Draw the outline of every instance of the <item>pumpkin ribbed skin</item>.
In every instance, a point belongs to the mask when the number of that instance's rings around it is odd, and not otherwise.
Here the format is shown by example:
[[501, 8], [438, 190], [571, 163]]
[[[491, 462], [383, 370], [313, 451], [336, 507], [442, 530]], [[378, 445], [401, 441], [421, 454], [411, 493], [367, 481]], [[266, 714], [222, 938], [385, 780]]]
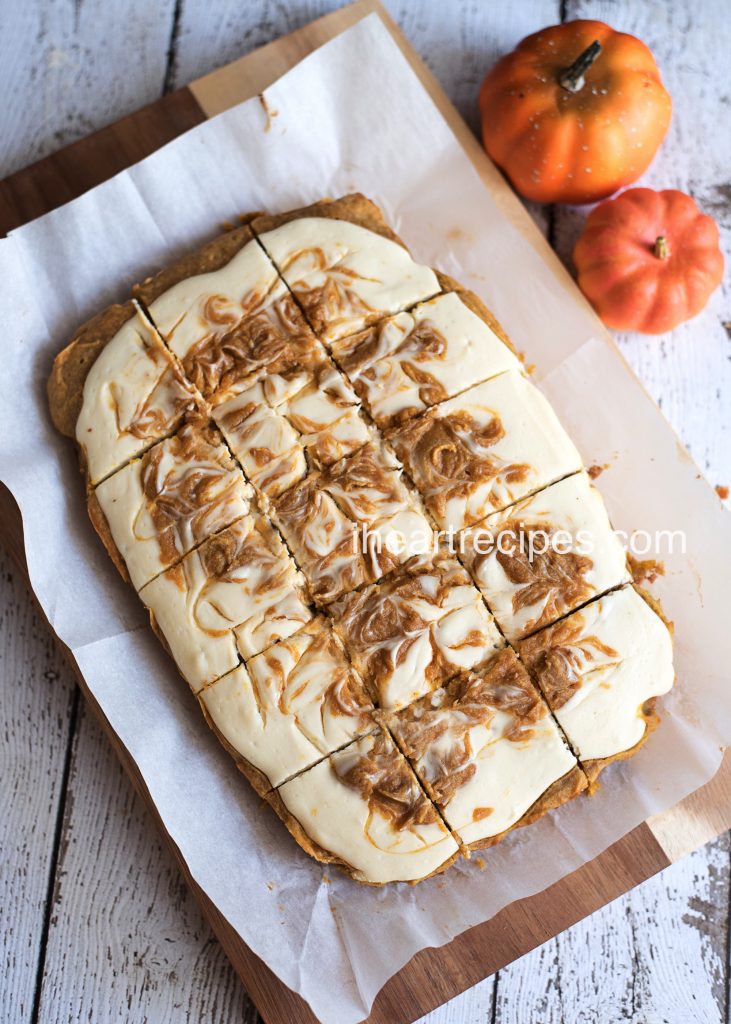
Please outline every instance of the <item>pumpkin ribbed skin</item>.
[[[484, 79], [480, 95], [483, 140], [486, 151], [523, 197], [540, 202], [589, 203], [603, 198], [634, 181], [647, 169], [669, 127], [672, 101], [661, 83], [659, 71], [650, 50], [638, 38], [616, 31], [601, 21], [579, 20], [547, 28], [524, 39], [514, 51], [501, 59]], [[596, 40], [602, 50], [584, 74], [584, 84], [575, 93], [562, 86], [559, 80], [563, 72]]]
[[691, 197], [677, 190], [657, 191], [645, 188], [635, 188], [601, 204], [592, 211], [573, 251], [579, 286], [606, 325], [618, 330], [632, 330], [650, 334], [664, 333], [700, 312], [723, 277], [724, 261], [719, 245], [719, 230], [713, 219], [701, 212]]

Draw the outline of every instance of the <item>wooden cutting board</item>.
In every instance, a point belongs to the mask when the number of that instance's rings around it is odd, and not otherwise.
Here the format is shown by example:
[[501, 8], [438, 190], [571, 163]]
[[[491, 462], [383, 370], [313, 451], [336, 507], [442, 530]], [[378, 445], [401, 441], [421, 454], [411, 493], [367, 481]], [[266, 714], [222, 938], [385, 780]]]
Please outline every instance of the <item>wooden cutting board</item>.
[[[254, 52], [0, 182], [0, 232], [5, 233], [78, 196], [151, 153], [181, 133], [241, 101], [259, 94], [304, 56], [373, 11], [384, 22], [504, 212], [561, 275], [567, 288], [576, 290], [544, 238], [448, 100], [438, 84], [376, 0], [360, 0]], [[727, 756], [715, 780], [669, 811], [648, 820], [593, 861], [540, 894], [509, 906], [493, 919], [462, 934], [446, 946], [422, 951], [383, 987], [368, 1019], [369, 1024], [408, 1024], [632, 888], [693, 849], [731, 827], [731, 757]], [[85, 697], [97, 715], [130, 778], [167, 839], [203, 911], [267, 1024], [315, 1024], [316, 1019], [301, 999], [280, 982], [246, 946], [189, 875], [182, 857], [164, 828], [137, 767], [113, 731], [87, 687], [70, 653], [66, 651]], [[21, 571], [25, 572], [22, 523], [12, 495], [0, 484], [0, 539]]]

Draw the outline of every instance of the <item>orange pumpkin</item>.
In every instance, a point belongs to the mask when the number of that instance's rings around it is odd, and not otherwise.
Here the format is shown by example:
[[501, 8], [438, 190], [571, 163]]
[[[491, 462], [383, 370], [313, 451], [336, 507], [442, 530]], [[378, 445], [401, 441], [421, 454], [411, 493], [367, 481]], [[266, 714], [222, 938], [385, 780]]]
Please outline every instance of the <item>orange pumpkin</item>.
[[700, 312], [723, 278], [724, 261], [719, 245], [719, 230], [713, 219], [701, 212], [691, 197], [677, 190], [656, 191], [645, 188], [635, 188], [599, 205], [591, 213], [572, 253], [580, 287], [606, 325], [619, 330], [631, 330], [652, 334], [664, 333]]
[[579, 20], [547, 28], [524, 39], [513, 52], [501, 58], [484, 80], [479, 97], [485, 150], [523, 197], [541, 202], [582, 203], [594, 202], [633, 182], [647, 169], [669, 126], [672, 102], [661, 82], [658, 68], [650, 51], [638, 38], [618, 32], [600, 21]]

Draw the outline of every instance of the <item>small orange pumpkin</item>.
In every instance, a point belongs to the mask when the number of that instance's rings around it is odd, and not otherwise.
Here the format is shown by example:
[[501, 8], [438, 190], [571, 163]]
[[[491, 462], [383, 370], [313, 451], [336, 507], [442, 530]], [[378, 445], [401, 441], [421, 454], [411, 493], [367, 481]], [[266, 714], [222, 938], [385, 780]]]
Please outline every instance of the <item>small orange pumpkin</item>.
[[719, 230], [714, 220], [701, 212], [691, 197], [677, 190], [658, 191], [635, 187], [596, 207], [589, 216], [573, 251], [579, 286], [606, 325], [615, 329], [657, 334], [668, 331], [699, 313], [722, 280], [725, 263], [719, 245]]
[[526, 198], [540, 202], [590, 203], [605, 197], [636, 180], [647, 169], [669, 127], [672, 103], [660, 80], [660, 74], [650, 50], [636, 37], [616, 31], [600, 21], [578, 20], [544, 29], [524, 39], [515, 51], [501, 58], [484, 80], [480, 95], [483, 142], [487, 153], [506, 174], [517, 191]]

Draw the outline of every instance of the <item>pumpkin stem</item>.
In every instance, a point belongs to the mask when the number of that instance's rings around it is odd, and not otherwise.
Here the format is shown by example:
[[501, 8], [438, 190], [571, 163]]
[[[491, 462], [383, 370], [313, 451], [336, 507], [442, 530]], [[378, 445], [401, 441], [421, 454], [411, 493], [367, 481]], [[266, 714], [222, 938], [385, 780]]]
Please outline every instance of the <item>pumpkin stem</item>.
[[600, 54], [602, 48], [599, 41], [595, 40], [571, 65], [560, 73], [558, 80], [561, 87], [571, 93], [578, 93], [585, 85], [585, 73]]
[[670, 249], [666, 237], [660, 234], [656, 239], [653, 249], [654, 255], [661, 260], [665, 260], [669, 258], [670, 254]]

